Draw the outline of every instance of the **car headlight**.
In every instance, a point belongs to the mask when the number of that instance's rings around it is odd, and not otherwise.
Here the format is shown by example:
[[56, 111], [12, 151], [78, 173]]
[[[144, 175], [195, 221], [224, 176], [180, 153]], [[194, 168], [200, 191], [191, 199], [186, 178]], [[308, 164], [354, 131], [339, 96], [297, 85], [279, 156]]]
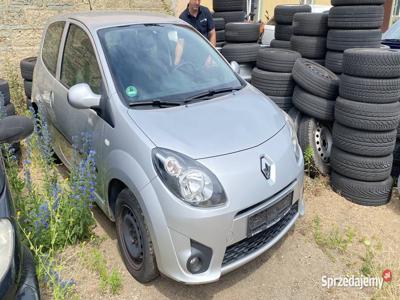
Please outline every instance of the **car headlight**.
[[172, 193], [180, 199], [189, 204], [196, 207], [213, 207], [222, 205], [226, 203], [226, 197], [222, 186], [215, 175], [203, 165], [189, 157], [171, 150], [160, 148], [155, 148], [152, 153], [153, 161], [156, 171], [163, 182]]
[[8, 219], [0, 219], [0, 254], [1, 252], [0, 259], [0, 282], [3, 280], [9, 269], [12, 261], [14, 250], [14, 231], [13, 227], [11, 223]]
[[301, 148], [298, 142], [297, 133], [295, 129], [295, 126], [292, 119], [291, 118], [287, 113], [282, 110], [282, 112], [289, 129], [291, 138], [291, 141], [293, 148], [295, 156], [297, 162], [299, 162], [302, 152]]

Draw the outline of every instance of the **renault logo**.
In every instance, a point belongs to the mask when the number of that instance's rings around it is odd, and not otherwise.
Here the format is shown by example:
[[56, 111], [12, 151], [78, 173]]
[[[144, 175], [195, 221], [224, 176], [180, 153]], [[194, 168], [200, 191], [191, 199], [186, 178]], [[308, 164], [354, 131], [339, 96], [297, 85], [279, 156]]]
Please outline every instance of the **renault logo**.
[[271, 178], [271, 166], [267, 160], [263, 155], [261, 158], [261, 170], [265, 178], [268, 180]]

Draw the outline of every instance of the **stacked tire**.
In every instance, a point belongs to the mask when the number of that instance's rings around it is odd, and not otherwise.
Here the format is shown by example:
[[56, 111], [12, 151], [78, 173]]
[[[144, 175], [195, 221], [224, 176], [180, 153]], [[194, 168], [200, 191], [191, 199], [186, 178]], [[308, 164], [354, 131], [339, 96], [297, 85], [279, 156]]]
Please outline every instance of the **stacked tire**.
[[328, 14], [324, 13], [295, 13], [293, 20], [293, 34], [290, 40], [291, 49], [300, 53], [303, 57], [314, 61], [322, 65], [325, 64], [327, 32], [328, 32]]
[[259, 23], [248, 23], [232, 22], [226, 24], [225, 29], [225, 36], [226, 42], [221, 51], [222, 54], [229, 62], [234, 61], [238, 62], [240, 64], [244, 64], [249, 63], [253, 64], [256, 62], [257, 58], [258, 51], [260, 47], [258, 43], [259, 37]]
[[[293, 70], [293, 77], [296, 84], [293, 95], [293, 105], [303, 116], [300, 121], [298, 127], [298, 133], [299, 143], [304, 153], [310, 149], [312, 150], [312, 163], [319, 173], [324, 175], [328, 175], [330, 171], [330, 160], [332, 145], [332, 138], [331, 129], [334, 118], [335, 100], [338, 94], [339, 82], [339, 78], [333, 73], [316, 62], [306, 59], [298, 59], [295, 64]], [[294, 119], [298, 119], [296, 111], [292, 111], [289, 113]]]
[[225, 23], [226, 25], [224, 18], [213, 18], [214, 24], [215, 24], [216, 36], [216, 40], [217, 44], [216, 45], [217, 47], [221, 47], [224, 45], [225, 41]]
[[253, 69], [251, 83], [272, 100], [284, 111], [289, 111], [292, 107], [292, 97], [295, 84], [294, 83], [292, 75], [292, 70], [295, 63], [298, 58], [302, 58], [300, 54], [294, 51], [282, 49], [265, 48], [259, 50], [257, 58], [256, 67]]
[[275, 30], [275, 39], [271, 41], [270, 47], [272, 48], [291, 49], [290, 42], [293, 32], [293, 26], [292, 26], [294, 15], [297, 13], [307, 12], [311, 12], [311, 7], [308, 5], [279, 5], [275, 7], [274, 15], [276, 23]]
[[245, 14], [246, 2], [243, 0], [213, 0], [213, 8], [214, 12], [213, 17], [216, 18], [224, 18], [225, 23], [236, 22], [243, 22], [245, 18]]
[[383, 5], [386, 0], [332, 0], [332, 7], [329, 14], [328, 25], [330, 29], [328, 33], [327, 44], [328, 51], [326, 55], [326, 67], [337, 74], [341, 74], [343, 70], [342, 68], [343, 60], [343, 53], [346, 49], [355, 48], [380, 48], [382, 34], [380, 29], [383, 23], [384, 17], [384, 9]]
[[24, 88], [26, 99], [27, 106], [29, 107], [31, 102], [32, 84], [33, 77], [33, 73], [37, 58], [35, 57], [30, 57], [23, 59], [20, 61], [20, 65], [21, 75], [24, 81]]
[[374, 206], [386, 204], [390, 199], [393, 181], [391, 174], [398, 126], [400, 119], [400, 52], [384, 49], [352, 49], [344, 51], [343, 66], [343, 73], [340, 84], [339, 95], [336, 105], [335, 115], [336, 121], [333, 132], [334, 147], [332, 152], [331, 163], [332, 170], [331, 183], [333, 189], [352, 202], [363, 205]]

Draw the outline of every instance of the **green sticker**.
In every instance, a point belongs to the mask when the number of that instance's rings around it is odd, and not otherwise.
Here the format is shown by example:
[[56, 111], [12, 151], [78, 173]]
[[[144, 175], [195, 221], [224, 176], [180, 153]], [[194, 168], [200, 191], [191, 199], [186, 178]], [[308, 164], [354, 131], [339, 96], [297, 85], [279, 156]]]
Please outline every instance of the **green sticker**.
[[137, 96], [138, 92], [136, 87], [134, 86], [129, 86], [125, 89], [127, 90], [125, 91], [127, 96], [132, 98]]

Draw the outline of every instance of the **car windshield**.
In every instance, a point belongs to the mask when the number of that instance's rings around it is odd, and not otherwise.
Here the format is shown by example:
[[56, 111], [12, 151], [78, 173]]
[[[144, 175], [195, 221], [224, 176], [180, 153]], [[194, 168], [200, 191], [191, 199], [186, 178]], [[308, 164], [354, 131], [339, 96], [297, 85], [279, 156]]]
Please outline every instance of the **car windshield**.
[[386, 31], [383, 35], [383, 39], [386, 40], [390, 39], [392, 40], [396, 40], [394, 39], [400, 40], [400, 20], [399, 20]]
[[169, 24], [149, 24], [147, 25], [133, 25], [109, 28], [99, 30], [98, 34], [117, 89], [129, 105], [145, 101], [183, 101], [204, 93], [232, 88], [233, 89], [241, 89], [242, 83], [230, 67], [208, 43], [198, 34], [188, 27]]

